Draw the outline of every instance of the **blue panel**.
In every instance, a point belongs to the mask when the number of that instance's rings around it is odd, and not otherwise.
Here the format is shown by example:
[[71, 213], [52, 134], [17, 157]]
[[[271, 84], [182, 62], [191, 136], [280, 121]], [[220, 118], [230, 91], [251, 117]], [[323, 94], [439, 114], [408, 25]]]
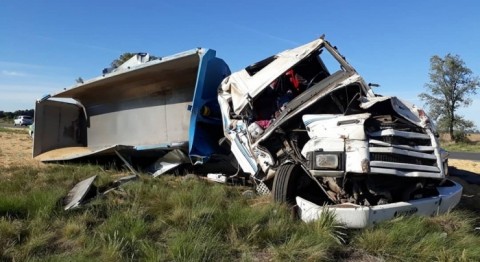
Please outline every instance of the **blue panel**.
[[222, 60], [215, 57], [216, 52], [213, 50], [207, 50], [200, 59], [200, 63], [198, 72], [195, 91], [192, 106], [189, 135], [189, 156], [194, 163], [199, 160], [202, 162], [206, 161], [213, 153], [217, 153], [221, 150], [218, 144], [218, 140], [223, 137], [222, 122], [220, 111], [217, 98], [218, 91], [217, 90], [222, 80], [230, 74], [229, 66]]

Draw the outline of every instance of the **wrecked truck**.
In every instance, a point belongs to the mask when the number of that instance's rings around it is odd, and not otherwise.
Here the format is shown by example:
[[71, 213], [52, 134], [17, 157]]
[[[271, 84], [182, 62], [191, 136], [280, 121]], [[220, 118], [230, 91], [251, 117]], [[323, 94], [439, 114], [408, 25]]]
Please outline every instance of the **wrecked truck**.
[[[301, 218], [306, 221], [317, 219], [327, 209], [334, 212], [339, 221], [352, 228], [360, 228], [398, 216], [411, 214], [432, 215], [447, 212], [459, 202], [462, 189], [460, 185], [446, 178], [446, 160], [440, 149], [433, 124], [422, 110], [398, 98], [377, 95], [340, 53], [322, 38], [307, 44], [272, 56], [232, 74], [224, 61], [216, 56], [215, 51], [201, 48], [150, 61], [147, 54], [138, 54], [115, 70], [107, 70], [100, 76], [38, 100], [36, 106], [33, 156], [43, 162], [75, 160], [85, 158], [119, 157], [135, 173], [132, 166], [153, 169], [153, 175], [159, 175], [186, 163], [195, 166], [204, 166], [215, 161], [226, 161], [237, 167], [253, 182], [258, 193], [272, 194], [275, 201], [284, 202], [296, 207]], [[232, 176], [238, 176], [239, 172], [233, 172]]]
[[60, 92], [47, 95], [36, 102], [35, 113], [35, 133], [33, 147], [33, 158], [45, 162], [80, 160], [91, 158], [95, 160], [119, 157], [135, 167], [147, 166], [159, 175], [184, 163], [202, 164], [223, 153], [217, 142], [223, 137], [221, 116], [217, 98], [217, 87], [224, 78], [230, 74], [230, 69], [224, 61], [216, 56], [216, 51], [210, 49], [199, 48], [173, 55], [154, 59], [145, 53], [138, 53], [116, 69], [105, 69], [101, 76], [77, 84]]
[[223, 80], [219, 89], [219, 103], [222, 111], [223, 131], [238, 162], [244, 172], [250, 174], [258, 188], [271, 193], [276, 201], [288, 203], [297, 207], [300, 217], [306, 221], [315, 220], [327, 209], [335, 214], [336, 218], [350, 228], [362, 228], [397, 216], [417, 214], [430, 216], [448, 211], [458, 203], [461, 197], [462, 187], [444, 176], [448, 166], [440, 148], [434, 125], [422, 109], [398, 98], [377, 95], [340, 53], [323, 37], [304, 45], [272, 56], [232, 74]]

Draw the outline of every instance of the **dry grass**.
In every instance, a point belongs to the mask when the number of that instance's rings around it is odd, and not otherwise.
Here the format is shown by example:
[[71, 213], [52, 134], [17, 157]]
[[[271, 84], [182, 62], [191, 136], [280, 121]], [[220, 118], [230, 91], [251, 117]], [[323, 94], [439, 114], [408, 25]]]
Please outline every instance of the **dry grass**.
[[475, 133], [477, 134], [469, 134], [467, 135], [467, 139], [472, 142], [480, 142], [480, 133]]
[[480, 162], [476, 161], [463, 160], [455, 159], [449, 159], [448, 162], [450, 167], [455, 167], [456, 169], [463, 170], [478, 174], [480, 175]]
[[18, 130], [13, 130], [16, 132], [0, 132], [0, 167], [4, 167], [9, 168], [15, 166], [26, 166], [41, 167], [43, 164], [40, 162], [32, 159], [32, 144], [33, 142], [28, 133], [26, 129], [20, 129]]
[[443, 134], [440, 136], [441, 146], [448, 151], [453, 152], [480, 152], [480, 134], [476, 133], [478, 134], [469, 134], [467, 135], [465, 140], [464, 141], [452, 142], [450, 139], [448, 134]]
[[[472, 134], [467, 134], [467, 137], [468, 141], [473, 142], [480, 142], [480, 133], [474, 133]], [[446, 142], [450, 141], [450, 139], [449, 134], [444, 133], [440, 135], [440, 137], [441, 141], [445, 141]]]

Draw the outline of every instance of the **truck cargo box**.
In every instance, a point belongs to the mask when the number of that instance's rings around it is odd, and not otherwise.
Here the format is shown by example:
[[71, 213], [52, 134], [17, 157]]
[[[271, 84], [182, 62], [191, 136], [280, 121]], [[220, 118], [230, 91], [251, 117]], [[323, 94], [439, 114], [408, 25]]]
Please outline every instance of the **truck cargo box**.
[[220, 111], [217, 100], [217, 88], [222, 79], [230, 73], [228, 66], [222, 59], [217, 58], [214, 50], [200, 48], [150, 61], [144, 57], [148, 54], [137, 54], [124, 64], [115, 70], [55, 94], [48, 95], [36, 102], [33, 156], [42, 161], [70, 160], [93, 155], [115, 155], [114, 150], [125, 152], [130, 156], [150, 154], [160, 156], [173, 149], [180, 149], [186, 153], [192, 161], [202, 163], [218, 150], [218, 141], [223, 135], [221, 125]]

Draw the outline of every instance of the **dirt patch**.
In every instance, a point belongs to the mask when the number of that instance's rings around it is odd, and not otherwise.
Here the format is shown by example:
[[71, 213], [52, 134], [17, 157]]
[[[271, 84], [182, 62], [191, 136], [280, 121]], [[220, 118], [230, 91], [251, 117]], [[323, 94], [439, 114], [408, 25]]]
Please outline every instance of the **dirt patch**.
[[37, 166], [39, 167], [43, 165], [41, 162], [37, 161], [32, 158], [32, 146], [33, 142], [26, 130], [25, 133], [0, 132], [0, 167], [4, 167], [7, 168], [15, 166]]
[[453, 167], [459, 170], [463, 170], [478, 174], [480, 174], [480, 162], [476, 161], [463, 160], [453, 159], [449, 159], [448, 162], [450, 167]]
[[462, 195], [459, 205], [458, 203], [458, 208], [465, 209], [469, 210], [478, 214], [480, 213], [480, 187], [479, 185], [470, 183], [461, 178], [457, 177], [451, 177], [452, 180], [462, 185], [463, 189]]
[[462, 185], [463, 189], [462, 197], [460, 202], [457, 208], [467, 209], [473, 212], [480, 213], [480, 162], [464, 160], [450, 159], [449, 164], [450, 179]]

